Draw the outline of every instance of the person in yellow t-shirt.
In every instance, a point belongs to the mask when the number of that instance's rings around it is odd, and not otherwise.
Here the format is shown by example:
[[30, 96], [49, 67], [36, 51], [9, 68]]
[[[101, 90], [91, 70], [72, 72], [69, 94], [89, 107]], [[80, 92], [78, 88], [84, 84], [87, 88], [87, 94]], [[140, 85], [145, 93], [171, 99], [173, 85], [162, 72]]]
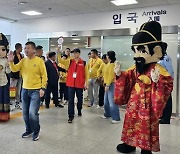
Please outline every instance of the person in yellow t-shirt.
[[98, 56], [98, 51], [96, 49], [92, 49], [91, 52], [91, 58], [88, 63], [87, 65], [88, 75], [87, 73], [88, 79], [88, 96], [90, 100], [89, 105], [88, 103], [88, 107], [90, 107], [94, 105], [99, 106], [98, 103], [98, 96], [99, 86], [97, 82], [97, 77], [98, 79], [97, 74], [98, 70], [103, 62]]
[[70, 48], [66, 48], [65, 53], [68, 57], [66, 58], [68, 59], [64, 59], [61, 57], [63, 54], [62, 52], [62, 54], [58, 52], [57, 56], [57, 60], [58, 64], [60, 63], [64, 65], [66, 67], [64, 68], [69, 68], [70, 62], [73, 58], [73, 56], [72, 58], [70, 54], [71, 54]]
[[22, 75], [23, 82], [22, 91], [22, 102], [23, 116], [25, 123], [26, 127], [26, 131], [22, 134], [22, 138], [26, 138], [30, 136], [32, 133], [32, 137], [33, 141], [37, 141], [39, 138], [40, 127], [39, 120], [39, 116], [38, 112], [40, 107], [40, 98], [44, 96], [46, 86], [47, 82], [47, 74], [45, 65], [43, 60], [35, 55], [35, 43], [33, 42], [27, 42], [25, 45], [25, 53], [27, 57], [22, 59], [18, 64], [14, 64], [13, 60], [14, 60], [13, 52], [11, 52], [8, 56], [9, 65], [12, 72], [15, 72], [20, 71]]
[[114, 99], [114, 85], [115, 75], [114, 70], [116, 58], [115, 55], [116, 55], [114, 51], [108, 51], [107, 54], [107, 58], [109, 62], [106, 66], [105, 69], [103, 77], [104, 79], [105, 88], [104, 103], [104, 111], [105, 111], [103, 116], [101, 116], [103, 119], [112, 118], [112, 124], [115, 124], [120, 122], [120, 118], [119, 107], [115, 104]]
[[104, 63], [102, 63], [99, 69], [97, 74], [98, 78], [98, 82], [100, 87], [99, 90], [99, 107], [96, 108], [98, 108], [103, 107], [104, 103], [104, 92], [105, 94], [104, 80], [103, 76], [105, 71], [106, 65], [108, 64], [108, 60], [106, 56], [108, 55], [104, 54], [102, 57], [102, 59]]
[[[64, 104], [65, 106], [68, 102], [68, 87], [66, 86], [67, 72], [66, 73], [64, 72], [60, 72], [59, 82], [60, 88], [60, 97], [61, 101], [62, 101], [64, 97]], [[66, 54], [63, 54], [62, 57], [62, 59], [66, 60], [68, 57]], [[63, 65], [64, 64], [59, 63], [58, 65], [63, 68], [65, 69], [69, 69]]]

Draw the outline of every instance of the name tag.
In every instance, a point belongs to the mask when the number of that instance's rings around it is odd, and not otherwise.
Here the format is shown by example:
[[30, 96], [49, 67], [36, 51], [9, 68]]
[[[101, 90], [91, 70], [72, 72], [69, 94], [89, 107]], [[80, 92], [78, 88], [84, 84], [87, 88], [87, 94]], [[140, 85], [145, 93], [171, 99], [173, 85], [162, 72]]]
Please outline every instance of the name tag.
[[73, 74], [73, 78], [76, 78], [77, 77], [77, 73], [75, 71]]

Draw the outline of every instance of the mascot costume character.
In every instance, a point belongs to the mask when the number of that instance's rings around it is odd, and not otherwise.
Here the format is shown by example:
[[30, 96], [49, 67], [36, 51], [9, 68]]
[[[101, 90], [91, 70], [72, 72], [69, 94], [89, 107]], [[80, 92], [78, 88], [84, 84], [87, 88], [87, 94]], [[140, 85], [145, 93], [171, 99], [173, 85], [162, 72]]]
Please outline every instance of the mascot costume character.
[[8, 121], [10, 118], [10, 106], [9, 89], [9, 85], [8, 74], [11, 72], [9, 67], [7, 59], [8, 47], [9, 44], [7, 39], [1, 32], [0, 35], [0, 121]]
[[152, 154], [152, 152], [156, 152], [160, 151], [159, 136], [159, 119], [161, 116], [164, 108], [168, 99], [173, 88], [173, 80], [169, 73], [160, 65], [157, 62], [162, 59], [165, 53], [167, 47], [166, 43], [161, 41], [162, 33], [161, 26], [158, 22], [152, 21], [143, 24], [140, 28], [140, 31], [135, 34], [132, 39], [132, 50], [134, 51], [134, 55], [135, 65], [130, 68], [124, 72], [121, 71], [119, 63], [115, 65], [116, 80], [115, 85], [115, 103], [118, 105], [123, 105], [127, 104], [121, 140], [124, 143], [117, 145], [117, 150], [122, 153], [129, 153], [135, 151], [137, 147], [141, 148], [141, 154]]

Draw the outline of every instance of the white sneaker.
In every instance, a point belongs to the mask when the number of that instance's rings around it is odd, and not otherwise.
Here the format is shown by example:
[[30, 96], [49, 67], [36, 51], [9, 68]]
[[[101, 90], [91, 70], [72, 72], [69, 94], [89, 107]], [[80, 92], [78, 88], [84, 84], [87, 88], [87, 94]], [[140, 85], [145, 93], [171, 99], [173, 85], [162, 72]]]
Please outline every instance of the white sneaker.
[[96, 107], [98, 105], [93, 104], [92, 107]]
[[98, 105], [96, 105], [96, 108], [98, 109], [102, 108]]
[[116, 124], [120, 123], [120, 121], [112, 120], [111, 122], [112, 124]]
[[68, 103], [68, 101], [66, 100], [64, 100], [64, 104], [62, 105], [67, 105]]
[[110, 118], [103, 115], [100, 117], [103, 119], [108, 119]]

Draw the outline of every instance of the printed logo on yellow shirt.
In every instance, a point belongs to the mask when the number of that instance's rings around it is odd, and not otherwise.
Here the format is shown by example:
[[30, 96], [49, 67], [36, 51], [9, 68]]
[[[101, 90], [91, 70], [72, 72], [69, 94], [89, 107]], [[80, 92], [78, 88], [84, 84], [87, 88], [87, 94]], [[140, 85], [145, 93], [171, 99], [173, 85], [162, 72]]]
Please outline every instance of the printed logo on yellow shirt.
[[36, 64], [34, 64], [33, 67], [36, 67]]

